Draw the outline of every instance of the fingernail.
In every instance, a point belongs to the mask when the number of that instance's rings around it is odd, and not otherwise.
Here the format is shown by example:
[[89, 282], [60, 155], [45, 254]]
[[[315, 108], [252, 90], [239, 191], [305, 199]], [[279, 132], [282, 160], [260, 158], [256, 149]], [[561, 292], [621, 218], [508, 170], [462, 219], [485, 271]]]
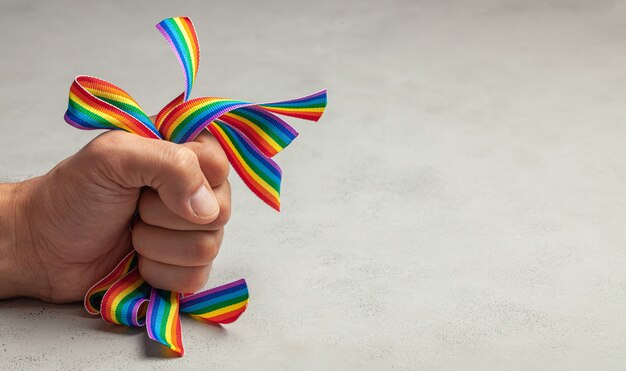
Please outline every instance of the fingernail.
[[190, 200], [190, 204], [196, 216], [197, 216], [203, 219], [207, 219], [217, 214], [219, 210], [219, 205], [217, 200], [213, 193], [207, 189], [206, 185], [202, 185], [193, 195]]

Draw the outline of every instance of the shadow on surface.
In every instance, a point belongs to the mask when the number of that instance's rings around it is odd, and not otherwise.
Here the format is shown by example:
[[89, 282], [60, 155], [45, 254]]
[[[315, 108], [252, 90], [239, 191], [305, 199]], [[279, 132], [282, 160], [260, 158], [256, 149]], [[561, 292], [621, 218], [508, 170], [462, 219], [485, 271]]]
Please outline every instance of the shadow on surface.
[[[202, 328], [200, 331], [207, 331], [207, 335], [202, 336], [210, 336], [221, 337], [226, 336], [228, 332], [222, 325], [216, 324], [210, 324], [189, 318], [187, 318], [183, 315], [181, 319], [181, 328], [183, 343], [185, 346], [185, 328], [189, 329], [198, 326]], [[179, 358], [178, 354], [175, 353], [165, 346], [158, 342], [150, 339], [146, 333], [143, 339], [145, 352], [144, 353], [144, 358], [161, 358], [166, 359], [175, 358]]]

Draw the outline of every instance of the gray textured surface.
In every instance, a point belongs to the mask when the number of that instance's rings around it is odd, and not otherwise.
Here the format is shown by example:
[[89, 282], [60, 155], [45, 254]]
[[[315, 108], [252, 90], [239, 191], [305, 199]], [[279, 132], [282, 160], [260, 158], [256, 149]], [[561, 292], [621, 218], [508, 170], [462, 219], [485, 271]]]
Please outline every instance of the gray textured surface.
[[626, 364], [626, 229], [626, 4], [615, 1], [412, 1], [221, 2], [195, 1], [183, 4], [130, 1], [119, 7], [107, 2], [45, 2], [1, 0], [0, 5], [0, 150], [0, 178], [18, 179], [43, 173], [97, 134], [75, 130], [62, 122], [68, 86], [75, 74], [90, 74], [121, 84], [152, 113], [180, 91], [182, 79], [174, 57], [152, 25], [172, 15], [190, 15], [198, 28], [203, 54], [195, 96], [208, 94], [260, 101], [295, 96], [328, 86], [331, 105], [319, 126], [296, 122], [302, 136], [277, 159], [284, 169], [283, 212], [278, 215], [257, 201], [234, 175], [234, 214], [210, 283], [216, 285], [241, 276], [248, 278], [252, 296], [249, 311], [235, 324], [221, 329], [182, 319], [187, 355], [181, 359], [163, 359], [142, 331], [123, 331], [86, 316], [79, 305], [56, 306], [25, 300], [0, 302], [0, 368], [93, 368], [104, 361], [107, 368], [157, 369], [186, 368], [230, 370], [243, 369], [511, 369], [623, 369]]

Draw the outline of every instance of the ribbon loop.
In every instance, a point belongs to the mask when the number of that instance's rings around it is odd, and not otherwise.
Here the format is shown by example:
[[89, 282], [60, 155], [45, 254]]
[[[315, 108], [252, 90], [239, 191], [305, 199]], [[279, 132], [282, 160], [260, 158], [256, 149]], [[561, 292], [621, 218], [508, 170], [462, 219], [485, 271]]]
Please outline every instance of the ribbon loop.
[[179, 314], [179, 294], [164, 290], [156, 289], [152, 289], [146, 317], [146, 323], [148, 334], [151, 339], [159, 342], [172, 350], [182, 356], [184, 352]]
[[208, 128], [209, 130], [218, 141], [224, 150], [227, 157], [232, 166], [244, 182], [252, 192], [274, 209], [280, 210], [280, 185], [282, 174], [280, 167], [271, 159], [266, 156], [253, 145], [250, 140], [237, 129], [232, 127], [220, 120], [216, 120]]
[[[192, 88], [196, 78], [200, 60], [200, 49], [196, 31], [191, 20], [187, 17], [177, 17], [165, 19], [155, 26], [165, 38], [177, 57], [185, 78], [185, 92], [184, 90], [182, 101], [186, 101], [191, 93]], [[174, 101], [180, 100], [178, 96]]]
[[106, 321], [115, 324], [138, 327], [145, 325], [145, 304], [147, 304], [151, 289], [150, 285], [145, 282], [140, 276], [137, 268], [135, 268], [115, 282], [106, 292], [102, 299], [101, 306], [101, 316]]
[[193, 317], [206, 322], [224, 324], [234, 322], [246, 309], [249, 297], [247, 285], [245, 279], [240, 279], [229, 284], [218, 287], [182, 298], [180, 302], [180, 311], [184, 313], [188, 313]]
[[65, 114], [65, 121], [74, 127], [85, 130], [108, 129], [119, 129], [149, 138], [160, 139], [160, 134], [149, 118], [133, 98], [122, 89], [104, 80], [89, 76], [77, 76], [70, 88], [68, 109]]
[[137, 254], [133, 251], [123, 258], [114, 269], [110, 273], [95, 284], [88, 290], [84, 298], [84, 305], [89, 314], [96, 315], [100, 314], [102, 300], [105, 294], [113, 284], [124, 276], [133, 269], [137, 267]]
[[[68, 111], [64, 114], [66, 122], [79, 129], [90, 130], [98, 129], [123, 130], [144, 137], [181, 143], [191, 141], [203, 130], [207, 129], [216, 137], [233, 167], [251, 191], [275, 210], [280, 210], [280, 188], [282, 173], [280, 168], [271, 158], [291, 143], [299, 134], [277, 114], [313, 121], [319, 120], [327, 103], [326, 89], [304, 97], [277, 102], [257, 103], [218, 97], [204, 97], [189, 100], [199, 67], [200, 51], [197, 35], [191, 19], [184, 17], [163, 19], [156, 27], [168, 42], [178, 60], [185, 79], [185, 90], [158, 112], [154, 123], [133, 98], [120, 87], [98, 78], [89, 76], [78, 76], [70, 87]], [[197, 319], [208, 323], [223, 324], [234, 322], [246, 310], [249, 298], [247, 284], [243, 279], [205, 291], [187, 296], [177, 293], [153, 288], [142, 279], [137, 268], [137, 254], [133, 251], [120, 262], [114, 270], [89, 289], [84, 298], [85, 310], [94, 315], [100, 314], [106, 322], [130, 326], [146, 326], [149, 337], [167, 346], [179, 355], [184, 355], [179, 312], [186, 313]]]

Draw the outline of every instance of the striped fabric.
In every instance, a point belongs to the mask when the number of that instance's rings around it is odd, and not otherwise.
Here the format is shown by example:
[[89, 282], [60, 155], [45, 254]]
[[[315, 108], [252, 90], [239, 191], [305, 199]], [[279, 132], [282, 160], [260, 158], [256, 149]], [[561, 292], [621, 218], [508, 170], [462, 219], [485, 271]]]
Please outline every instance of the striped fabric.
[[[282, 176], [281, 169], [271, 158], [291, 143], [299, 135], [280, 115], [318, 122], [327, 104], [326, 89], [301, 98], [275, 102], [253, 103], [240, 100], [212, 97], [189, 99], [198, 71], [200, 56], [198, 39], [192, 21], [186, 17], [167, 18], [156, 26], [174, 51], [184, 75], [185, 89], [158, 113], [154, 123], [133, 98], [121, 88], [99, 78], [88, 76], [78, 76], [70, 87], [68, 108], [65, 114], [65, 121], [76, 128], [87, 130], [101, 129], [122, 130], [144, 137], [180, 143], [191, 141], [206, 128], [216, 137], [237, 173], [252, 192], [274, 209], [280, 210], [280, 187]], [[167, 346], [179, 355], [184, 355], [179, 312], [186, 313], [204, 322], [226, 324], [234, 321], [246, 310], [249, 298], [246, 282], [242, 279], [226, 285], [188, 296], [153, 288], [142, 279], [137, 269], [137, 254], [132, 252], [122, 260], [112, 272], [94, 285], [85, 295], [84, 306], [90, 314], [100, 314], [103, 319], [111, 323], [130, 326], [146, 326], [149, 337]]]

